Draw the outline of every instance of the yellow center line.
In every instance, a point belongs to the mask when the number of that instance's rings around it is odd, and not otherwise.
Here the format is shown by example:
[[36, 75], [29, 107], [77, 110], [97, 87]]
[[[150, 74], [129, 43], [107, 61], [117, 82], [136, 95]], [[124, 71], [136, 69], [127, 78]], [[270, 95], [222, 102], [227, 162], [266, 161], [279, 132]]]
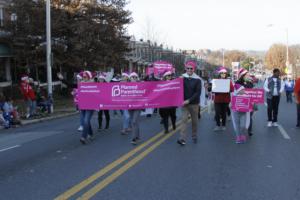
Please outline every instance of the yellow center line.
[[[166, 135], [159, 140], [151, 146], [127, 163], [122, 167], [109, 176], [89, 190], [80, 197], [77, 199], [89, 199], [99, 192], [104, 188], [111, 183], [128, 170], [144, 158], [150, 153], [163, 143], [165, 141], [176, 133], [178, 131], [172, 131], [172, 132]], [[178, 127], [179, 128], [182, 126]]]
[[[164, 135], [163, 130], [156, 135], [154, 136], [153, 137], [137, 147], [121, 157], [108, 165], [99, 171], [89, 177], [71, 188], [62, 194], [56, 197], [55, 200], [64, 200], [69, 198], [86, 187], [93, 182], [99, 178], [103, 176], [119, 165], [127, 160], [139, 151], [143, 149], [145, 147], [159, 138], [163, 135]], [[176, 123], [179, 124], [181, 123], [181, 119], [180, 121]]]

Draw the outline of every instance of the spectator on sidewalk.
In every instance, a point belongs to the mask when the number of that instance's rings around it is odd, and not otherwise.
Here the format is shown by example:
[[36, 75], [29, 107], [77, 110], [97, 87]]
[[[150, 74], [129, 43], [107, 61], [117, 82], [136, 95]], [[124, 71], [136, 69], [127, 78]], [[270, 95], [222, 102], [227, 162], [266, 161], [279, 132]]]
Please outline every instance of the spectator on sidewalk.
[[27, 75], [23, 75], [21, 78], [21, 82], [20, 86], [22, 94], [23, 94], [24, 100], [26, 104], [27, 108], [26, 107], [27, 112], [26, 117], [27, 119], [36, 115], [36, 96], [35, 92], [30, 84], [30, 80], [28, 76]]
[[297, 120], [296, 127], [299, 128], [300, 128], [300, 76], [296, 81], [295, 85], [294, 90], [295, 99], [297, 108]]
[[294, 82], [295, 81], [291, 80], [291, 78], [288, 78], [284, 83], [284, 88], [286, 93], [286, 97], [287, 103], [291, 103], [293, 102], [292, 98], [292, 94], [294, 90]]
[[184, 80], [184, 100], [182, 110], [182, 124], [180, 132], [180, 137], [177, 141], [178, 144], [182, 145], [182, 146], [186, 144], [187, 132], [186, 127], [187, 129], [187, 125], [189, 114], [190, 114], [192, 122], [192, 139], [194, 143], [197, 143], [198, 118], [198, 113], [199, 105], [201, 90], [201, 81], [199, 77], [194, 73], [197, 65], [194, 61], [188, 61], [185, 65], [185, 67], [186, 73], [182, 75]]
[[6, 120], [8, 128], [12, 126], [13, 125], [18, 125], [20, 124], [20, 120], [19, 115], [17, 111], [16, 107], [13, 106], [13, 100], [9, 97], [7, 96], [3, 105], [3, 118]]
[[39, 109], [41, 113], [46, 113], [50, 114], [51, 112], [51, 102], [47, 96], [47, 94], [46, 90], [39, 86], [37, 89], [36, 93], [37, 99], [36, 97], [37, 101], [37, 106]]
[[274, 126], [277, 127], [278, 125], [277, 120], [278, 122], [278, 110], [279, 106], [280, 98], [281, 93], [284, 91], [284, 83], [282, 79], [281, 81], [280, 74], [280, 70], [277, 68], [276, 67], [273, 71], [273, 76], [266, 79], [266, 80], [264, 84], [264, 89], [266, 93], [267, 99], [267, 105], [268, 121], [267, 126], [270, 127]]

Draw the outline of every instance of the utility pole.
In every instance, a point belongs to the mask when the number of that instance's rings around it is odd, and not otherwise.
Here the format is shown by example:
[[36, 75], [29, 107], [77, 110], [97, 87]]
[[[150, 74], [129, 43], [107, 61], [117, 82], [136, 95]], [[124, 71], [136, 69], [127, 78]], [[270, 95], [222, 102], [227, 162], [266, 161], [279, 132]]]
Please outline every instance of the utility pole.
[[51, 107], [50, 111], [52, 114], [53, 110], [53, 100], [52, 83], [52, 78], [51, 53], [51, 15], [50, 10], [51, 12], [50, 6], [51, 8], [50, 0], [47, 0], [46, 3], [46, 29], [47, 51], [46, 55], [47, 61], [47, 75], [48, 93], [48, 97], [51, 102]]

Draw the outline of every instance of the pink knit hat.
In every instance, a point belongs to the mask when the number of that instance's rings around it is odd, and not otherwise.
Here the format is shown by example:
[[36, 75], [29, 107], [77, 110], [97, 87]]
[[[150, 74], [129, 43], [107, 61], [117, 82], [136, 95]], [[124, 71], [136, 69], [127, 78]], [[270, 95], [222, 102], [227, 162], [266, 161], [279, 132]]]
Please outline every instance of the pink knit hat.
[[221, 73], [227, 73], [227, 69], [225, 67], [221, 66], [218, 70], [217, 72], [220, 74]]
[[242, 68], [240, 70], [239, 68], [238, 75], [238, 79], [239, 79], [244, 75], [248, 73], [248, 71], [246, 69]]
[[89, 71], [84, 71], [83, 73], [83, 77], [88, 77], [86, 78], [92, 79], [92, 73]]
[[165, 73], [164, 71], [163, 77], [170, 75], [172, 75], [172, 72], [170, 71], [166, 71]]
[[21, 81], [24, 81], [29, 79], [30, 78], [26, 75], [22, 75], [21, 77]]
[[129, 74], [125, 72], [123, 72], [122, 75], [123, 76], [127, 77], [128, 78], [129, 78]]
[[131, 74], [130, 72], [129, 78], [136, 77], [138, 77], [138, 74], [136, 72], [132, 72]]
[[197, 63], [195, 61], [191, 60], [189, 61], [188, 61], [185, 63], [185, 67], [189, 67], [188, 66], [193, 68], [195, 70], [197, 66]]

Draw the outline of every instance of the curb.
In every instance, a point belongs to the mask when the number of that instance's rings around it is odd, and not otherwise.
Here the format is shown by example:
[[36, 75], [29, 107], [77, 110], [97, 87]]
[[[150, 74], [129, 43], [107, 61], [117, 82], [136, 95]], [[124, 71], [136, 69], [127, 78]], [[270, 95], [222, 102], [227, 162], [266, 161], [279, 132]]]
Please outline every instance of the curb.
[[38, 119], [28, 120], [21, 120], [21, 126], [31, 124], [47, 121], [57, 119], [66, 117], [71, 116], [79, 113], [77, 112], [73, 112], [69, 113], [61, 114], [57, 115], [43, 118]]

